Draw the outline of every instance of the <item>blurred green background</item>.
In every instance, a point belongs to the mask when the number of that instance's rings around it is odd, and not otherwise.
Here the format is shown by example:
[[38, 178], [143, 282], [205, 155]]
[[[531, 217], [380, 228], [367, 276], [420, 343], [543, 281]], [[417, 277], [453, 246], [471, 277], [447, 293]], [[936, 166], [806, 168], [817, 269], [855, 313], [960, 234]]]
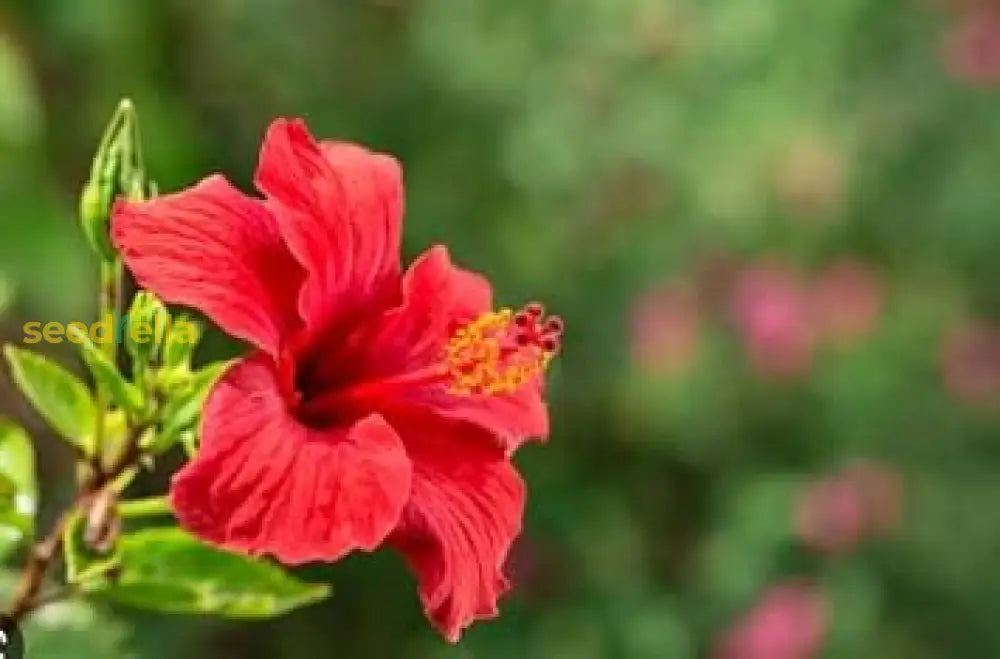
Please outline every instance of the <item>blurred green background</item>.
[[[994, 1], [507, 0], [330, 0], [2, 0], [0, 12], [0, 339], [18, 341], [24, 320], [86, 320], [93, 313], [96, 269], [74, 224], [76, 196], [103, 125], [122, 94], [136, 99], [151, 173], [163, 190], [176, 190], [217, 169], [248, 190], [260, 136], [275, 115], [304, 115], [317, 135], [356, 140], [399, 156], [407, 172], [406, 256], [445, 241], [459, 262], [489, 274], [507, 303], [539, 298], [568, 321], [565, 348], [551, 379], [553, 437], [517, 456], [531, 486], [526, 529], [510, 563], [517, 586], [498, 621], [476, 625], [456, 648], [440, 640], [422, 618], [412, 578], [397, 557], [384, 553], [306, 570], [308, 577], [331, 580], [338, 590], [330, 602], [275, 622], [255, 625], [88, 610], [48, 613], [37, 625], [60, 630], [42, 657], [276, 659], [319, 657], [858, 659], [990, 658], [1000, 656], [1000, 96], [1000, 9]], [[2, 378], [0, 412], [22, 419], [38, 437], [49, 514], [72, 479], [68, 457]]]

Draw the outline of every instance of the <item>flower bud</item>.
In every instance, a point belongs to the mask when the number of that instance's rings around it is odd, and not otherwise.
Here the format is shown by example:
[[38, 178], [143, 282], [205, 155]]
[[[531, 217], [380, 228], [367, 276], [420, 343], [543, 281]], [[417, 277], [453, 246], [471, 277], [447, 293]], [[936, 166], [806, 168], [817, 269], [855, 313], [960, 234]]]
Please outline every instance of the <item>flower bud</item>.
[[136, 294], [128, 313], [128, 324], [125, 330], [125, 346], [128, 353], [137, 363], [148, 364], [157, 360], [164, 344], [170, 323], [170, 315], [163, 303], [151, 292], [142, 290]]
[[[95, 170], [99, 173], [84, 185], [79, 202], [79, 212], [82, 229], [91, 247], [103, 260], [112, 261], [116, 258], [115, 250], [111, 244], [108, 233], [110, 210], [115, 191], [116, 154], [108, 154], [108, 161], [100, 163], [95, 162]], [[118, 149], [111, 149], [113, 153]]]
[[92, 163], [90, 176], [81, 193], [79, 207], [81, 225], [89, 243], [103, 261], [112, 262], [118, 258], [109, 238], [108, 227], [112, 206], [117, 195], [122, 192], [131, 202], [145, 199], [145, 177], [138, 149], [138, 130], [134, 105], [126, 98], [119, 105], [108, 125]]
[[195, 349], [200, 341], [202, 334], [202, 326], [187, 316], [182, 314], [171, 322], [167, 333], [163, 350], [163, 363], [169, 369], [178, 369], [187, 370], [190, 366], [191, 359]]

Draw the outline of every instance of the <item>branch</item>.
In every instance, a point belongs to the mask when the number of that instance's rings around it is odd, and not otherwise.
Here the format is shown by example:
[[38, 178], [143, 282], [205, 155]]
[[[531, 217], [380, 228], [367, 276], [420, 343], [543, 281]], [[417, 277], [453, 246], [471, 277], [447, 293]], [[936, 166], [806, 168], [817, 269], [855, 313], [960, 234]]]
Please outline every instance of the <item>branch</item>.
[[50, 569], [62, 549], [63, 537], [70, 520], [77, 511], [86, 510], [93, 498], [126, 471], [138, 464], [141, 453], [140, 440], [146, 426], [139, 426], [131, 430], [125, 447], [112, 466], [105, 471], [92, 471], [81, 484], [77, 497], [71, 505], [60, 515], [47, 536], [34, 546], [29, 555], [7, 614], [16, 623], [45, 602], [40, 596], [40, 592]]

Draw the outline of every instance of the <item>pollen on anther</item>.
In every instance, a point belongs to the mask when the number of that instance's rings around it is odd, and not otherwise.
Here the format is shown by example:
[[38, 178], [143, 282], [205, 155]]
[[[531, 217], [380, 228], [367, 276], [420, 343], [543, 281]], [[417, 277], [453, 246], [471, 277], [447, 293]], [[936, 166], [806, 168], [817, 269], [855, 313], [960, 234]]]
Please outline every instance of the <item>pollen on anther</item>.
[[542, 304], [532, 303], [516, 313], [508, 309], [483, 314], [456, 330], [446, 346], [444, 360], [449, 383], [449, 392], [461, 395], [500, 395], [512, 393], [542, 374], [560, 347], [560, 339], [563, 329], [563, 321], [555, 316], [545, 318]]

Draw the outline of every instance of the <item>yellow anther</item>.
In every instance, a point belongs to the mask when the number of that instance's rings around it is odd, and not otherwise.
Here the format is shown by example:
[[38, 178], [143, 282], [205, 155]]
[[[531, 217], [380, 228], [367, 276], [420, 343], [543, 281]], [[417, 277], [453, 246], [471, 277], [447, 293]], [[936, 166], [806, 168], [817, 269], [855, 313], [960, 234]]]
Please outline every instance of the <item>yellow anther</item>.
[[444, 360], [449, 378], [449, 392], [460, 395], [501, 395], [513, 393], [525, 384], [542, 374], [558, 349], [559, 332], [546, 331], [537, 314], [529, 317], [524, 311], [515, 313], [508, 308], [497, 311], [484, 313], [456, 331], [446, 346]]

